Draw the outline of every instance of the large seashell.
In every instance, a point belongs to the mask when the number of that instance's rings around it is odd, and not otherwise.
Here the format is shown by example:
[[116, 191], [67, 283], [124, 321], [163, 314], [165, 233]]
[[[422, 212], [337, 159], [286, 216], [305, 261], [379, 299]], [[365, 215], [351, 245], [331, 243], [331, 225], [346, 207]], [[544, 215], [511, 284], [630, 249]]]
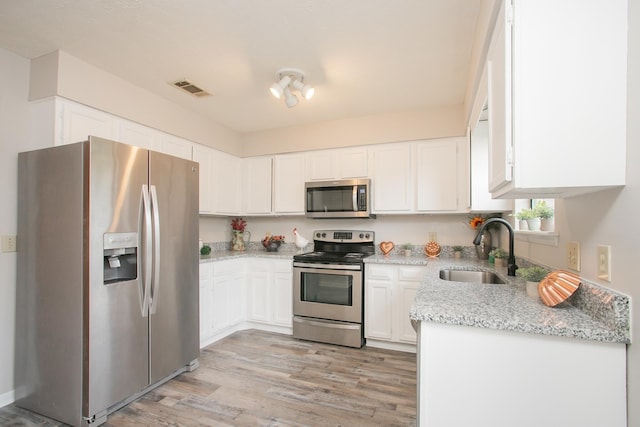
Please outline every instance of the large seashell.
[[538, 292], [544, 304], [548, 306], [553, 307], [567, 300], [578, 288], [581, 282], [580, 276], [570, 272], [561, 270], [557, 270], [550, 273], [542, 280], [538, 286]]
[[394, 248], [394, 246], [393, 242], [387, 241], [382, 241], [379, 246], [384, 255], [388, 255]]

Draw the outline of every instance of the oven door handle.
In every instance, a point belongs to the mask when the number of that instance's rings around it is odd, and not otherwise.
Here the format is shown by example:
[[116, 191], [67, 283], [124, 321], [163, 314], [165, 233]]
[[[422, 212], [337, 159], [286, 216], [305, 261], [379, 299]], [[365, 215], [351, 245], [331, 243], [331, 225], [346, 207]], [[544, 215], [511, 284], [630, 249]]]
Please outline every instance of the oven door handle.
[[299, 262], [293, 261], [293, 267], [306, 268], [331, 269], [329, 270], [342, 270], [361, 271], [362, 269], [361, 265], [357, 264], [327, 264], [315, 263]]

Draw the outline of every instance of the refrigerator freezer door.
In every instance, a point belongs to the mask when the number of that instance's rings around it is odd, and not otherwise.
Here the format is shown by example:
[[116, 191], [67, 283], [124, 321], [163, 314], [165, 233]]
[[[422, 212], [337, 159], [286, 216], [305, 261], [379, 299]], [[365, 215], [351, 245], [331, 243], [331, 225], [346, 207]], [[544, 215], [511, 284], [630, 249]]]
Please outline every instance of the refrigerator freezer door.
[[197, 163], [150, 151], [150, 183], [152, 198], [153, 212], [157, 212], [153, 219], [160, 230], [159, 238], [154, 238], [155, 252], [151, 296], [150, 315], [150, 381], [153, 383], [169, 375], [198, 358], [199, 354], [199, 268], [198, 235], [199, 224], [198, 203], [199, 191], [198, 187], [199, 177]]
[[[144, 231], [143, 188], [148, 182], [148, 151], [146, 150], [92, 137], [86, 145], [85, 152], [88, 179], [85, 196], [86, 223], [85, 240], [86, 249], [85, 256], [88, 263], [88, 276], [85, 272], [85, 290], [83, 294], [87, 326], [84, 331], [84, 359], [89, 362], [84, 367], [84, 391], [83, 416], [91, 416], [104, 411], [112, 405], [143, 389], [148, 383], [148, 318], [143, 314], [144, 274], [144, 259], [148, 250], [142, 242], [148, 237]], [[126, 250], [111, 249], [117, 242], [105, 249], [104, 236], [108, 233], [117, 236], [130, 236], [137, 232], [138, 240], [136, 248], [131, 248], [133, 243], [124, 238], [122, 246], [129, 246]], [[110, 268], [126, 268], [126, 263], [137, 263], [133, 279], [129, 274], [126, 280], [104, 282]], [[119, 262], [108, 262], [108, 256], [118, 256]], [[132, 249], [137, 255], [131, 256]]]

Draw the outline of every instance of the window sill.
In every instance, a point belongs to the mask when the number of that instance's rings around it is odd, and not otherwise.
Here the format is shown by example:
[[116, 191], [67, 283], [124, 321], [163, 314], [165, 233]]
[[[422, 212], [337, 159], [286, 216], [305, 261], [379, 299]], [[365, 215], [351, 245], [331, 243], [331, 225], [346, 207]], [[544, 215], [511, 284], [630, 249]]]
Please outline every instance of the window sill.
[[559, 244], [559, 235], [557, 232], [537, 231], [521, 231], [515, 230], [515, 240], [544, 245], [557, 247]]

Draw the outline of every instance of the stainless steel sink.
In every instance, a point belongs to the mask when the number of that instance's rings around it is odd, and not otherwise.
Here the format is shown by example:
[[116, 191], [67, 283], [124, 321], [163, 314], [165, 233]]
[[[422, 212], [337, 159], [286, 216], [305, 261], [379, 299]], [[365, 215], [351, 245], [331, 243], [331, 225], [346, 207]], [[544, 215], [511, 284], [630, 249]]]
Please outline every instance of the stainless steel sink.
[[492, 272], [486, 271], [468, 271], [464, 270], [442, 269], [439, 274], [440, 279], [451, 281], [493, 284], [502, 284], [506, 283], [502, 279]]

